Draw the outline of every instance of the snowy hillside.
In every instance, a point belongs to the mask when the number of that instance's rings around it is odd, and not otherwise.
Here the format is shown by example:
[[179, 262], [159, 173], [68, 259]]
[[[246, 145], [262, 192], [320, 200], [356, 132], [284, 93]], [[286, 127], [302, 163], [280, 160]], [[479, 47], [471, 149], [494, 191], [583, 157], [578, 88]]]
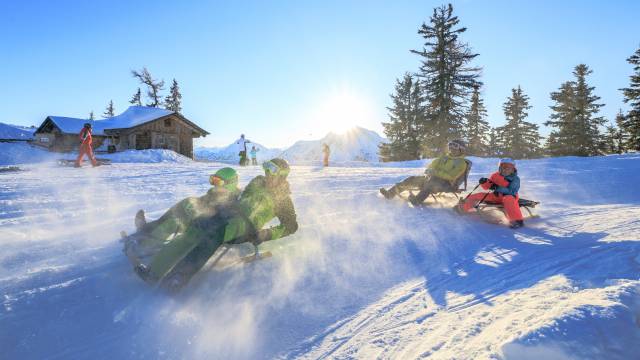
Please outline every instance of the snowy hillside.
[[[521, 196], [541, 201], [540, 218], [526, 221], [527, 226], [517, 231], [453, 214], [449, 203], [422, 209], [409, 208], [403, 201], [387, 201], [378, 196], [377, 189], [423, 171], [423, 160], [382, 167], [320, 168], [313, 166], [294, 166], [289, 177], [300, 229], [288, 238], [261, 245], [275, 256], [243, 266], [215, 267], [199, 274], [179, 295], [169, 295], [152, 289], [136, 277], [120, 249], [119, 230], [133, 231], [134, 212], [143, 207], [152, 220], [181, 198], [206, 192], [208, 175], [225, 165], [199, 162], [114, 165], [79, 169], [35, 165], [23, 167], [27, 171], [0, 173], [0, 325], [0, 344], [3, 359], [77, 358], [256, 359], [284, 358], [397, 359], [635, 359], [640, 352], [640, 194], [634, 184], [640, 183], [640, 155], [628, 155], [590, 158], [562, 158], [520, 161], [518, 166], [522, 182]], [[471, 184], [496, 169], [496, 159], [474, 159]], [[257, 167], [239, 168], [242, 187], [261, 171]]]
[[342, 134], [330, 133], [320, 140], [312, 141], [299, 141], [284, 151], [282, 156], [287, 159], [295, 163], [318, 162], [322, 159], [322, 144], [326, 143], [330, 146], [331, 152], [330, 158], [332, 162], [341, 162], [356, 161], [375, 162], [379, 161], [378, 154], [378, 145], [386, 141], [375, 132], [360, 127], [356, 127]]
[[[260, 161], [275, 157], [282, 157], [294, 164], [320, 164], [322, 159], [322, 144], [327, 143], [331, 149], [330, 161], [334, 164], [347, 165], [351, 162], [378, 162], [378, 145], [386, 140], [373, 131], [357, 127], [343, 134], [330, 133], [318, 140], [302, 141], [297, 142], [285, 150], [277, 149], [268, 149], [259, 144], [255, 144], [260, 150], [257, 157]], [[224, 148], [196, 148], [195, 153], [197, 159], [202, 159], [234, 163], [238, 161], [238, 146], [234, 143]]]
[[33, 132], [37, 129], [33, 128], [28, 128], [0, 123], [0, 139], [10, 139], [27, 140], [33, 138]]

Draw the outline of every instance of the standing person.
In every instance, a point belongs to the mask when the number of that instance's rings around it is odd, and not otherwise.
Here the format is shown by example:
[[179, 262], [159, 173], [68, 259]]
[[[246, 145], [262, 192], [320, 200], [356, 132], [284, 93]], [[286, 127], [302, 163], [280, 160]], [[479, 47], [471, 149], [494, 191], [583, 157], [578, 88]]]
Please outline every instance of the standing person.
[[469, 196], [463, 204], [456, 206], [455, 210], [464, 214], [470, 210], [481, 201], [485, 201], [488, 203], [503, 204], [505, 213], [512, 229], [524, 226], [523, 217], [519, 205], [519, 197], [518, 193], [520, 186], [520, 180], [517, 174], [516, 163], [510, 158], [500, 159], [498, 171], [494, 173], [488, 178], [480, 178], [479, 181], [483, 189], [492, 191], [492, 193], [477, 193]]
[[425, 175], [421, 176], [411, 176], [396, 184], [388, 190], [384, 188], [380, 188], [380, 192], [385, 198], [390, 199], [404, 191], [419, 188], [420, 192], [416, 196], [410, 195], [409, 200], [414, 206], [418, 206], [422, 204], [431, 193], [456, 191], [469, 165], [464, 157], [465, 143], [461, 140], [451, 140], [448, 145], [448, 153], [440, 156], [433, 160], [425, 171]]
[[323, 166], [328, 168], [329, 164], [330, 148], [328, 144], [327, 143], [323, 143], [322, 147], [323, 157]]
[[246, 139], [245, 140], [245, 135], [243, 134], [242, 133], [240, 138], [236, 143], [238, 146], [240, 160], [239, 161], [239, 165], [244, 166], [248, 165], [247, 150], [247, 143], [251, 143], [252, 142]]
[[80, 140], [79, 153], [75, 163], [75, 167], [81, 167], [81, 163], [84, 155], [88, 156], [93, 166], [99, 166], [94, 156], [92, 149], [92, 137], [91, 133], [92, 129], [92, 125], [89, 123], [85, 123], [83, 129], [80, 131], [79, 136]]
[[258, 165], [257, 160], [257, 152], [260, 150], [253, 146], [250, 152], [252, 165]]

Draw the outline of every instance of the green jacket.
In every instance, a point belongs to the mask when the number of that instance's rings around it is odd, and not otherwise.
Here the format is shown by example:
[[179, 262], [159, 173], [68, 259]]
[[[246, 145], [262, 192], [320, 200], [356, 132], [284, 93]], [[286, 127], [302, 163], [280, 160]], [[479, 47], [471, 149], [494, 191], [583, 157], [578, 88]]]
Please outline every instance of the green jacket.
[[[277, 239], [294, 233], [298, 227], [295, 210], [291, 199], [289, 186], [286, 181], [274, 188], [267, 187], [265, 176], [257, 176], [247, 186], [240, 197], [237, 206], [239, 216], [230, 220], [225, 230], [223, 242], [239, 242], [250, 241], [258, 243]], [[268, 223], [275, 218], [279, 219], [280, 224], [266, 229], [262, 228]]]
[[457, 179], [465, 173], [467, 165], [463, 156], [453, 156], [449, 154], [445, 154], [440, 156], [432, 161], [425, 172], [431, 175], [445, 180], [454, 185], [456, 179]]

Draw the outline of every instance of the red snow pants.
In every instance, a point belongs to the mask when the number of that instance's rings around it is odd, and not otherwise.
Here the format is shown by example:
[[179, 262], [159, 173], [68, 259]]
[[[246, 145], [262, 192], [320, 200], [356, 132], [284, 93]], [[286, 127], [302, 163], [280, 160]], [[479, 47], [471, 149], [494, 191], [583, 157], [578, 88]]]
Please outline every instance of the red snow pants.
[[87, 155], [91, 162], [93, 166], [97, 166], [97, 162], [94, 156], [92, 149], [91, 144], [81, 144], [79, 150], [79, 154], [75, 164], [77, 167], [81, 166], [82, 158], [83, 160], [84, 155]]
[[[499, 194], [497, 196], [492, 193], [487, 195], [484, 201], [488, 203], [503, 204], [505, 213], [507, 217], [507, 219], [511, 222], [518, 220], [523, 220], [523, 216], [520, 210], [518, 203], [518, 197], [516, 196]], [[472, 209], [476, 204], [480, 202], [485, 195], [485, 193], [476, 193], [469, 196], [463, 205], [464, 211], [468, 211]]]

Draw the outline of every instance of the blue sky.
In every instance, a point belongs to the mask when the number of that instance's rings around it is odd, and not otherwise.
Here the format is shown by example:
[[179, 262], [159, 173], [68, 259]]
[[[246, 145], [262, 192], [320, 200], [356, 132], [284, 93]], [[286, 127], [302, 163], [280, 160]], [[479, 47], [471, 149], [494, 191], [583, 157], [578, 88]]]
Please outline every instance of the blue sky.
[[[335, 129], [355, 124], [381, 132], [396, 78], [418, 69], [420, 59], [408, 50], [421, 48], [423, 42], [416, 30], [442, 2], [428, 1], [185, 1], [1, 1], [0, 6], [0, 90], [0, 122], [25, 125], [38, 124], [48, 115], [87, 117], [91, 109], [99, 116], [112, 98], [118, 113], [124, 110], [138, 85], [129, 72], [146, 66], [154, 76], [169, 83], [174, 76], [182, 87], [184, 115], [212, 133], [201, 145], [227, 145], [243, 133], [250, 139], [271, 147], [285, 147], [300, 139], [316, 139]], [[640, 13], [639, 1], [466, 1], [453, 1], [454, 11], [468, 30], [462, 37], [479, 55], [475, 64], [483, 67], [484, 97], [492, 126], [504, 124], [502, 105], [513, 87], [520, 85], [531, 100], [530, 121], [542, 124], [549, 115], [549, 93], [571, 78], [572, 67], [585, 62], [594, 72], [589, 80], [606, 105], [601, 113], [611, 119], [623, 105], [619, 88], [627, 86], [632, 69], [625, 60], [640, 46], [640, 23], [633, 17]], [[541, 126], [543, 135], [549, 130]]]

